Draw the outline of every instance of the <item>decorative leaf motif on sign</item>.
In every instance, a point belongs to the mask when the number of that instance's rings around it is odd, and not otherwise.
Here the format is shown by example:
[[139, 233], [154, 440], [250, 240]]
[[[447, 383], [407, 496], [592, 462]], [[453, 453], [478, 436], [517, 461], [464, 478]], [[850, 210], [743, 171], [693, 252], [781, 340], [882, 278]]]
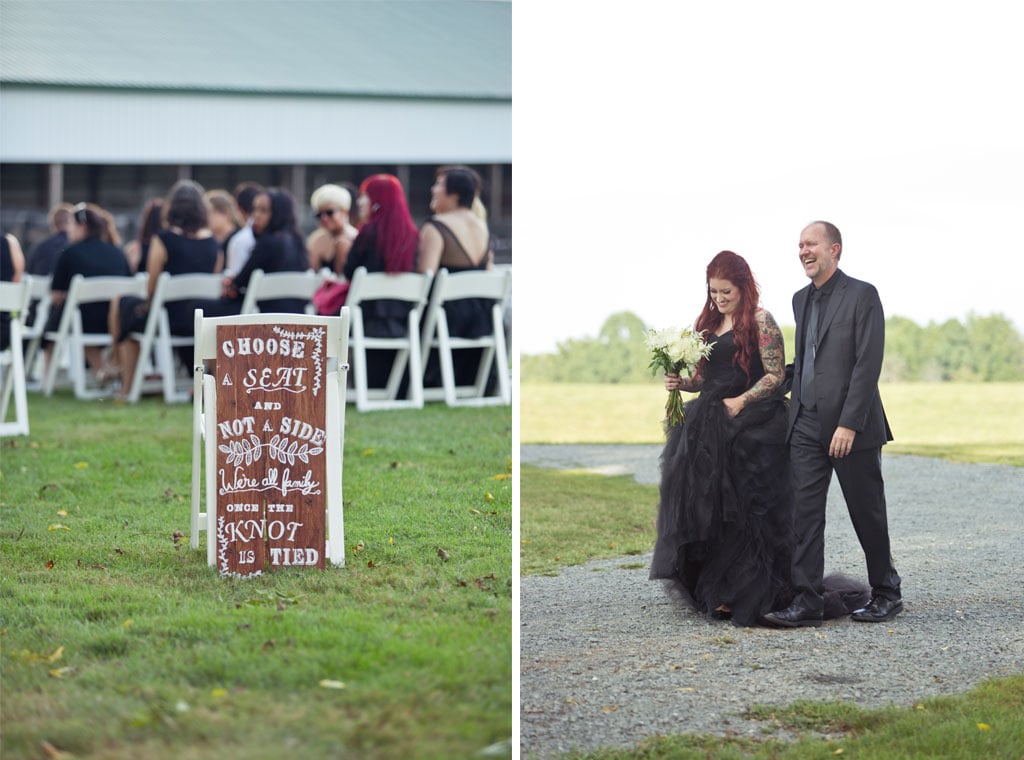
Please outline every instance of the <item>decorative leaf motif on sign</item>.
[[308, 465], [310, 457], [318, 455], [323, 452], [323, 447], [311, 446], [306, 442], [293, 441], [278, 434], [273, 437], [268, 443], [264, 444], [255, 435], [249, 440], [232, 441], [227, 444], [221, 444], [217, 447], [222, 453], [227, 454], [226, 464], [230, 465], [243, 462], [247, 465], [259, 460], [262, 455], [261, 449], [267, 448], [269, 457], [283, 464], [294, 465], [297, 460]]

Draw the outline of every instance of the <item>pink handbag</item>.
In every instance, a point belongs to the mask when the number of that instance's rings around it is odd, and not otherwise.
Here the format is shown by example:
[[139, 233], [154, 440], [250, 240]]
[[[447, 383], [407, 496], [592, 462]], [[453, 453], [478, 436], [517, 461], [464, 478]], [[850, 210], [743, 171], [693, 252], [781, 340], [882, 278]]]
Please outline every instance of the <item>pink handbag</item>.
[[337, 316], [345, 302], [349, 288], [350, 282], [346, 281], [325, 281], [313, 295], [312, 301], [321, 316]]

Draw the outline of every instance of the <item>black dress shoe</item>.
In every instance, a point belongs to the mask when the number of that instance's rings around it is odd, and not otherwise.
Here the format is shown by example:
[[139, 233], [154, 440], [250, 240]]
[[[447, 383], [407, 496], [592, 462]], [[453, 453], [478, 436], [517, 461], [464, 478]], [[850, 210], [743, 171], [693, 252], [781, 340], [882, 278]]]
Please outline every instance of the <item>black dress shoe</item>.
[[891, 600], [877, 595], [872, 597], [871, 601], [864, 607], [854, 611], [851, 615], [852, 619], [859, 622], [882, 622], [890, 620], [903, 610], [903, 605], [901, 599]]
[[786, 609], [765, 614], [763, 620], [772, 625], [791, 628], [798, 627], [820, 627], [822, 623], [822, 613], [792, 605]]

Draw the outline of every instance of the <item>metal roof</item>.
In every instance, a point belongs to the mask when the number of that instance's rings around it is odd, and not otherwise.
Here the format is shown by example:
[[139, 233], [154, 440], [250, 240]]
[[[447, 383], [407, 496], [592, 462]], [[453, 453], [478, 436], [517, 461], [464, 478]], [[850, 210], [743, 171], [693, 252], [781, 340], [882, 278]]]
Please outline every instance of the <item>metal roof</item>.
[[15, 86], [220, 93], [487, 100], [512, 101], [511, 2], [496, 0], [145, 0], [0, 0], [0, 81], [6, 89]]

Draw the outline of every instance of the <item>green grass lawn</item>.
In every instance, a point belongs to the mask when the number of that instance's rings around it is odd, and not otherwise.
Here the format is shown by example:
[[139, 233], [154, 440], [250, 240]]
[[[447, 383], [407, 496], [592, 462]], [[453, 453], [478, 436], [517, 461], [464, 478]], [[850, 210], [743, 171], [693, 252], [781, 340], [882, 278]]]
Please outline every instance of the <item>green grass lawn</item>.
[[512, 732], [511, 413], [509, 408], [453, 409], [435, 403], [420, 411], [348, 413], [345, 454], [345, 517], [347, 568], [287, 569], [249, 579], [223, 578], [188, 546], [191, 407], [147, 399], [137, 406], [79, 401], [64, 393], [49, 399], [30, 397], [31, 436], [0, 440], [0, 585], [3, 757], [150, 758], [411, 757], [466, 757], [494, 744], [508, 757]]
[[[762, 706], [755, 709], [759, 718], [767, 718], [804, 737], [795, 741], [738, 739], [685, 734], [655, 737], [627, 750], [606, 750], [565, 756], [566, 760], [697, 759], [728, 760], [743, 758], [800, 760], [830, 757], [883, 758], [890, 760], [937, 758], [994, 758], [1020, 760], [1024, 757], [1024, 676], [989, 681], [962, 695], [925, 700], [915, 706], [868, 710], [841, 703], [802, 702], [791, 706]], [[636, 566], [629, 558], [652, 550], [658, 486], [637, 484], [631, 476], [606, 476], [578, 471], [562, 471], [521, 465], [519, 491], [520, 519], [520, 568], [522, 574], [557, 574], [561, 566], [623, 556], [623, 566]], [[883, 385], [883, 400], [897, 440], [885, 452], [937, 456], [963, 462], [996, 462], [1024, 467], [1024, 384], [916, 384]], [[521, 443], [661, 444], [665, 392], [659, 385], [644, 386], [526, 384], [521, 387], [520, 432]]]
[[[881, 385], [881, 394], [895, 439], [884, 450], [888, 453], [920, 454], [967, 462], [991, 462], [1024, 466], [1024, 383], [894, 383]], [[662, 423], [666, 393], [660, 384], [628, 385], [566, 384], [523, 384], [520, 394], [520, 443], [661, 443], [663, 439]]]

